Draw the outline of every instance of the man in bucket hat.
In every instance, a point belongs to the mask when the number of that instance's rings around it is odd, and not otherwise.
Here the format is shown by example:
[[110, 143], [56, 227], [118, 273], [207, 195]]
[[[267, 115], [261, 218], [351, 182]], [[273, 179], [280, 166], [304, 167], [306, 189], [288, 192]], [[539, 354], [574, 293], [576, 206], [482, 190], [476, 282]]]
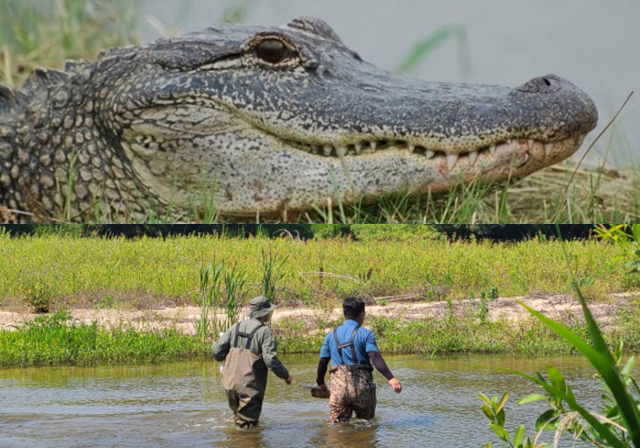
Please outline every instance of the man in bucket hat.
[[215, 342], [212, 349], [213, 357], [216, 361], [225, 361], [222, 373], [222, 383], [227, 395], [229, 406], [234, 414], [234, 423], [239, 427], [243, 428], [258, 424], [266, 388], [268, 369], [272, 370], [274, 374], [285, 380], [287, 385], [291, 384], [293, 380], [288, 371], [277, 357], [277, 342], [273, 333], [270, 328], [264, 325], [269, 319], [276, 305], [271, 305], [268, 299], [262, 295], [250, 301], [247, 315], [250, 319], [244, 322], [236, 323]]

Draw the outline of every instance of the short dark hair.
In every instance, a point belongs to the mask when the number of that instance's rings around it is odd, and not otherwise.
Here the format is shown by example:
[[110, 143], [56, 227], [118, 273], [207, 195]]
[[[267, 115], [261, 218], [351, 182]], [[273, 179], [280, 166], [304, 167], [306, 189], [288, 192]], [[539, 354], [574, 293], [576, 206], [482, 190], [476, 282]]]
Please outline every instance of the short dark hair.
[[346, 297], [343, 302], [343, 311], [345, 319], [356, 319], [365, 309], [365, 304], [363, 300], [359, 298], [355, 297]]

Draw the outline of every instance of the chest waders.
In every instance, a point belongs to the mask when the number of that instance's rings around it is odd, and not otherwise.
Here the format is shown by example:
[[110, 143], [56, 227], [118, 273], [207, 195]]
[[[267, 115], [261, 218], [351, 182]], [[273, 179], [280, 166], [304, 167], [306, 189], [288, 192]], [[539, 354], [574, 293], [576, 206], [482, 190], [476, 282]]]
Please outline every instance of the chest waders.
[[[242, 426], [258, 423], [266, 388], [268, 371], [261, 355], [256, 354], [250, 350], [252, 340], [256, 332], [263, 326], [262, 324], [249, 333], [244, 332], [240, 330], [240, 324], [237, 325], [235, 338], [226, 358], [222, 373], [222, 384], [227, 394], [229, 405], [234, 414], [235, 425]], [[239, 337], [247, 338], [243, 346], [239, 345]]]
[[[348, 342], [340, 344], [337, 335], [337, 328], [333, 333], [341, 364], [332, 367], [330, 371], [331, 375], [330, 414], [331, 421], [335, 423], [348, 420], [354, 410], [358, 418], [369, 419], [374, 418], [376, 403], [376, 387], [371, 374], [373, 368], [370, 364], [358, 363], [354, 340], [360, 326], [358, 325], [353, 331]], [[346, 348], [350, 348], [354, 364], [346, 365], [341, 351]]]

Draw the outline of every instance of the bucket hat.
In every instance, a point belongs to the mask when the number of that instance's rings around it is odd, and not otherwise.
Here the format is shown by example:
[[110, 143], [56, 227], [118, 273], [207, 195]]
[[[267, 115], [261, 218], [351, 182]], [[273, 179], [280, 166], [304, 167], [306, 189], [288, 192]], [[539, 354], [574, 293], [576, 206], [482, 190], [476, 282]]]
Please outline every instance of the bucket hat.
[[249, 309], [246, 315], [251, 318], [257, 317], [261, 317], [265, 316], [273, 311], [278, 305], [271, 305], [267, 297], [259, 296], [252, 299], [249, 303]]

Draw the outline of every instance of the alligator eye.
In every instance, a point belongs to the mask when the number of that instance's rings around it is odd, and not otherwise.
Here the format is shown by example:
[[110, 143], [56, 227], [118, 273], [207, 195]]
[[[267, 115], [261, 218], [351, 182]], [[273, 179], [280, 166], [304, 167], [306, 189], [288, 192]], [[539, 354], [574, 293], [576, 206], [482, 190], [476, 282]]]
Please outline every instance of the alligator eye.
[[259, 59], [272, 64], [276, 64], [282, 61], [292, 53], [285, 45], [283, 42], [277, 39], [268, 39], [259, 43], [255, 48], [255, 54]]

